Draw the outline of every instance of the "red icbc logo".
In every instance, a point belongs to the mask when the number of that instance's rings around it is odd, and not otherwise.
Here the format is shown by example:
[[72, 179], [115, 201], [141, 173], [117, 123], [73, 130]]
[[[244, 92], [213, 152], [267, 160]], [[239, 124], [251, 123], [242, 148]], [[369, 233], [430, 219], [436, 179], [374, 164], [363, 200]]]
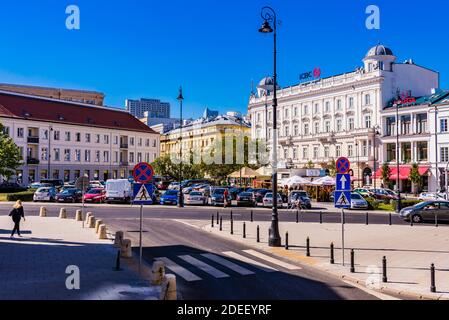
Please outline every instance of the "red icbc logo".
[[321, 69], [317, 67], [317, 68], [314, 69], [313, 74], [314, 78], [319, 78], [321, 75]]

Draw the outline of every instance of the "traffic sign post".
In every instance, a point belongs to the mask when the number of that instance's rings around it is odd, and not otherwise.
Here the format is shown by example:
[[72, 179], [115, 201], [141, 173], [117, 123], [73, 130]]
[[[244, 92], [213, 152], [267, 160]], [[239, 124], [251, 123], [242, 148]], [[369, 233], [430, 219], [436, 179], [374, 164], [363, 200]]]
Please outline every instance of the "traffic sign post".
[[337, 173], [341, 174], [345, 174], [349, 172], [350, 168], [350, 162], [347, 158], [343, 157], [340, 158], [336, 160], [336, 167]]
[[[77, 179], [75, 183], [75, 188], [80, 189], [82, 192], [82, 217], [84, 217], [85, 206], [84, 195], [88, 188], [90, 182], [88, 177], [84, 176], [82, 176]], [[82, 220], [82, 228], [84, 228], [84, 218]]]
[[350, 167], [350, 161], [344, 157], [340, 157], [336, 162], [336, 169], [338, 173], [336, 176], [336, 189], [334, 195], [335, 207], [341, 209], [342, 245], [342, 265], [345, 266], [345, 242], [344, 213], [344, 209], [351, 209], [351, 185], [350, 174], [348, 174]]

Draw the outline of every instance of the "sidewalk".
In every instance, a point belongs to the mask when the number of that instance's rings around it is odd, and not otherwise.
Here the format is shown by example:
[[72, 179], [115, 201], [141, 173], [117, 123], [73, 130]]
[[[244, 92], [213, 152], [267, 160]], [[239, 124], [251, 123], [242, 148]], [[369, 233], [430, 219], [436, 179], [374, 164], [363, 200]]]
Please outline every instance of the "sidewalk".
[[[227, 219], [223, 224], [223, 231], [220, 232], [217, 225], [213, 228], [208, 224], [197, 221], [193, 223], [207, 231], [226, 238], [238, 241], [276, 255], [284, 259], [309, 265], [324, 270], [351, 281], [388, 294], [402, 295], [407, 298], [418, 299], [449, 299], [449, 252], [447, 248], [449, 241], [449, 235], [447, 227], [369, 225], [345, 224], [345, 266], [342, 265], [342, 229], [340, 224], [325, 224], [284, 222], [280, 223], [280, 232], [283, 244], [285, 240], [285, 233], [289, 231], [289, 249], [268, 247], [267, 243], [268, 237], [269, 222], [246, 222], [246, 239], [243, 239], [243, 222], [234, 222], [234, 235], [230, 235], [230, 223]], [[430, 293], [430, 264], [435, 263], [436, 271], [436, 293]], [[382, 259], [385, 255], [387, 259], [387, 283], [382, 283]], [[350, 249], [355, 249], [355, 273], [350, 273]], [[330, 242], [335, 244], [335, 264], [330, 264]], [[310, 238], [311, 257], [306, 256], [306, 238]], [[260, 225], [260, 243], [256, 242], [256, 226]]]
[[[148, 281], [141, 280], [135, 272], [122, 261], [122, 271], [117, 272], [113, 270], [115, 265], [117, 250], [113, 248], [111, 240], [98, 240], [93, 229], [82, 228], [82, 223], [69, 219], [29, 217], [21, 225], [23, 238], [9, 239], [12, 222], [10, 218], [3, 216], [0, 220], [0, 300], [146, 300], [156, 300], [160, 291], [159, 287], [150, 287]], [[80, 290], [67, 290], [66, 285], [66, 280], [70, 275], [65, 273], [66, 267], [71, 265], [77, 266], [80, 271]]]

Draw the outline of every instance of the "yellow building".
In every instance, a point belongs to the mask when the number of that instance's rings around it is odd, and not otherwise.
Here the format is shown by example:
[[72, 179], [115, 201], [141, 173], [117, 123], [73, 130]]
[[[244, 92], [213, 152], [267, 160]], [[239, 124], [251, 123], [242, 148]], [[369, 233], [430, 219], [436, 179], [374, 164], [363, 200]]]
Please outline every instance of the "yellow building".
[[[250, 123], [246, 121], [239, 115], [235, 113], [228, 113], [228, 114], [210, 118], [201, 118], [183, 126], [182, 131], [182, 151], [184, 155], [194, 151], [196, 152], [205, 150], [219, 140], [224, 138], [224, 136], [250, 136], [251, 132], [251, 128]], [[161, 135], [161, 155], [179, 154], [180, 133], [180, 129], [178, 128]]]

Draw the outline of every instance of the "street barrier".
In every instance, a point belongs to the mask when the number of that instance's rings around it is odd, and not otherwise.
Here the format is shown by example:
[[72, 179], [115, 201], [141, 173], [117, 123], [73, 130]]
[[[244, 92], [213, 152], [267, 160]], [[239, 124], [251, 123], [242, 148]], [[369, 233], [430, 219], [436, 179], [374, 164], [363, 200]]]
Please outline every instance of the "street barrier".
[[307, 237], [306, 242], [306, 256], [309, 257], [311, 256], [310, 251], [310, 239], [311, 238]]
[[76, 210], [75, 221], [79, 222], [83, 221], [82, 210]]
[[155, 261], [153, 264], [150, 279], [150, 284], [153, 285], [161, 285], [163, 282], [165, 275], [165, 263], [162, 261]]
[[334, 245], [333, 241], [330, 245], [330, 264], [335, 264], [334, 253]]
[[115, 247], [119, 247], [120, 249], [124, 236], [124, 232], [122, 231], [117, 231], [115, 235], [114, 244]]
[[431, 273], [431, 283], [430, 290], [432, 293], [436, 293], [435, 275], [435, 266], [432, 262], [430, 269]]
[[121, 257], [124, 258], [132, 258], [132, 253], [131, 240], [129, 239], [123, 239], [121, 247]]
[[351, 273], [355, 273], [355, 254], [354, 249], [351, 249], [351, 253], [350, 251], [351, 257], [351, 262], [350, 271]]
[[42, 217], [47, 217], [47, 211], [46, 207], [40, 207], [39, 216]]
[[177, 291], [176, 280], [176, 276], [172, 274], [164, 275], [164, 279], [162, 285], [162, 289], [160, 297], [161, 300], [168, 300], [172, 301], [177, 300]]
[[383, 277], [382, 278], [383, 283], [387, 283], [388, 282], [387, 273], [387, 260], [385, 255], [382, 260]]
[[59, 217], [61, 219], [67, 219], [67, 213], [65, 208], [61, 208], [60, 210]]
[[102, 223], [103, 225], [103, 221], [100, 219], [99, 219], [95, 221], [95, 233], [99, 234], [97, 233], [99, 233], [99, 228]]
[[100, 226], [99, 224], [98, 233], [98, 238], [102, 240], [108, 239], [107, 238], [107, 228], [105, 224], [101, 224]]

